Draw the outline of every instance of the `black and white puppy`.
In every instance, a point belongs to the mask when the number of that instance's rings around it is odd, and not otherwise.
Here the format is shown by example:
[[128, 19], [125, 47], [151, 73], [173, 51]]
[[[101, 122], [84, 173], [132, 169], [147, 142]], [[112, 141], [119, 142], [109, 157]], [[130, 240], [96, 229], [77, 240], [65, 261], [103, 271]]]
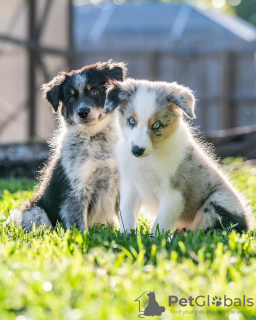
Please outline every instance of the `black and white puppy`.
[[29, 231], [33, 228], [31, 224], [35, 223], [37, 229], [40, 225], [55, 226], [58, 220], [67, 228], [74, 225], [81, 230], [86, 230], [95, 223], [99, 223], [112, 225], [118, 222], [119, 176], [114, 151], [117, 140], [116, 121], [114, 114], [107, 115], [102, 113], [106, 95], [106, 83], [110, 80], [123, 80], [126, 74], [126, 68], [124, 63], [118, 63], [110, 61], [87, 66], [79, 70], [75, 70], [69, 73], [62, 72], [42, 87], [44, 99], [52, 106], [57, 115], [59, 122], [59, 129], [51, 144], [52, 155], [42, 174], [42, 181], [35, 197], [20, 212], [13, 215], [13, 220]]

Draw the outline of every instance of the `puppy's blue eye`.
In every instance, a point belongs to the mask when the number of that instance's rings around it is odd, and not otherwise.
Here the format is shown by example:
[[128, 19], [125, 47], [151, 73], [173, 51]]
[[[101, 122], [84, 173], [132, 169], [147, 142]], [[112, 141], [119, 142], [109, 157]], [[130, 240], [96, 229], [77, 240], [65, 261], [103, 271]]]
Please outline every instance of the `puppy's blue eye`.
[[72, 95], [69, 99], [69, 102], [74, 102], [75, 100], [75, 99]]
[[155, 130], [160, 129], [158, 128], [162, 127], [162, 125], [161, 121], [157, 121], [152, 125], [152, 129]]
[[132, 117], [128, 119], [128, 122], [131, 127], [135, 126], [136, 122], [136, 120]]

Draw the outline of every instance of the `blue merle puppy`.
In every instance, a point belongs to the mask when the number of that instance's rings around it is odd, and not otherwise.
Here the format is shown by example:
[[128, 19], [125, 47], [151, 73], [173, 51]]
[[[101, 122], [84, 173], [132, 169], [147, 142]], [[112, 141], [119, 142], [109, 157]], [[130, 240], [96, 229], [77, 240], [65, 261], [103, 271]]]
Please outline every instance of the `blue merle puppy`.
[[13, 219], [28, 231], [32, 230], [33, 222], [37, 229], [40, 225], [55, 226], [59, 221], [67, 228], [75, 225], [80, 231], [87, 230], [95, 223], [99, 223], [112, 225], [118, 222], [119, 176], [114, 152], [118, 136], [117, 132], [115, 114], [102, 114], [106, 95], [106, 84], [112, 80], [123, 80], [126, 74], [126, 68], [124, 63], [116, 63], [111, 60], [103, 63], [97, 63], [69, 73], [62, 72], [42, 87], [44, 99], [50, 104], [57, 115], [59, 126], [57, 133], [51, 143], [52, 156], [42, 173], [42, 180], [36, 195], [29, 203], [24, 206], [19, 214], [14, 214]]

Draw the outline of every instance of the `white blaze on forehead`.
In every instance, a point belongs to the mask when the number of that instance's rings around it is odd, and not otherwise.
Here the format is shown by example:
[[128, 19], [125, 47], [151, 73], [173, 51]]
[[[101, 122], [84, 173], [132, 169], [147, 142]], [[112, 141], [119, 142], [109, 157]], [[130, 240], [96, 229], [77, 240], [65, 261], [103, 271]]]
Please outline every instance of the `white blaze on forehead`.
[[85, 75], [83, 73], [83, 75], [78, 73], [78, 74], [75, 75], [75, 80], [74, 84], [77, 89], [78, 90], [80, 95], [84, 92], [84, 90], [86, 83], [87, 79]]
[[152, 116], [153, 116], [156, 111], [156, 93], [155, 91], [143, 86], [139, 86], [135, 94], [133, 102], [133, 107], [135, 112], [137, 116], [137, 120], [139, 125], [145, 126], [147, 127], [148, 122]]
[[142, 85], [139, 85], [136, 91], [132, 101], [132, 108], [136, 116], [138, 124], [129, 132], [128, 139], [130, 143], [130, 146], [135, 145], [145, 149], [144, 155], [149, 155], [152, 149], [152, 145], [148, 133], [148, 120], [152, 117], [156, 110], [156, 92]]

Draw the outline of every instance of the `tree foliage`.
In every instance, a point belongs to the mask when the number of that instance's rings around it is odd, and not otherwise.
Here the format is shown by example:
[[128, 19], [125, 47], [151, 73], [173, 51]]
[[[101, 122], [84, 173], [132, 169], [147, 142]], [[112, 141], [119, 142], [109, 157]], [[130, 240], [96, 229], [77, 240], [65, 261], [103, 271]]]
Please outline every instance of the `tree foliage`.
[[234, 9], [237, 15], [242, 18], [255, 25], [256, 25], [256, 0], [242, 0], [239, 5], [237, 5]]
[[232, 13], [253, 24], [256, 25], [256, 0], [159, 0], [162, 2], [187, 2], [191, 3], [196, 6], [207, 8], [207, 7], [215, 9], [224, 12], [228, 13]]

